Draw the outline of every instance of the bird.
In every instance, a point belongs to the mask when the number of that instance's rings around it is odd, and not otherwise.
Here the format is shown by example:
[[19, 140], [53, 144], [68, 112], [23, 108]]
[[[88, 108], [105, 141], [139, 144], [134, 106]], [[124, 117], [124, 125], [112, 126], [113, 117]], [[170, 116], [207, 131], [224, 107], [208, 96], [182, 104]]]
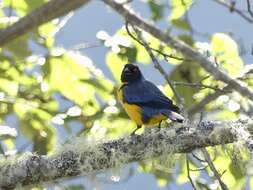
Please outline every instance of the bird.
[[164, 120], [171, 119], [169, 120], [181, 123], [184, 121], [184, 117], [180, 113], [180, 108], [173, 104], [172, 100], [165, 96], [156, 85], [149, 81], [145, 79], [138, 66], [133, 64], [126, 64], [123, 69], [121, 75], [121, 84], [117, 91], [117, 97], [122, 106], [130, 118], [132, 120], [136, 123], [137, 127], [132, 133], [133, 134], [144, 125], [152, 125], [159, 124], [158, 126], [160, 129], [161, 122]]

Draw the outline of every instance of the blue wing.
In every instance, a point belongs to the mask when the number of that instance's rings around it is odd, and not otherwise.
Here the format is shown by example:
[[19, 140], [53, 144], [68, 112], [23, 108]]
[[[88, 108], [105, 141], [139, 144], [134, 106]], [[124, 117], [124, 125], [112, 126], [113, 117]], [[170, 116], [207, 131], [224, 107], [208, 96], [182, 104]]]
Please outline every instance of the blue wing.
[[173, 102], [167, 97], [152, 83], [146, 80], [142, 80], [142, 81], [128, 85], [126, 85], [123, 89], [124, 100], [128, 103], [131, 104], [135, 104], [144, 107], [155, 109], [166, 109], [171, 110], [177, 112], [179, 112], [179, 108], [177, 106], [173, 105]]

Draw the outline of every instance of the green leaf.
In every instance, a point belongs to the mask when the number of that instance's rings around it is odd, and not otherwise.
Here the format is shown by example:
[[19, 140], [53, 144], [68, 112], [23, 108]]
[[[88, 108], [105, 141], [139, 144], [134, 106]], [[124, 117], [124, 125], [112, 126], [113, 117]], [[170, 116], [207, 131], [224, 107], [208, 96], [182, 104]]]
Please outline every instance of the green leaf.
[[[220, 156], [215, 159], [214, 162], [215, 167], [219, 169], [219, 171], [217, 172], [221, 173], [229, 168], [229, 166], [231, 163], [231, 162], [230, 158], [224, 155], [222, 156]], [[230, 187], [234, 186], [236, 184], [236, 180], [233, 175], [229, 172], [225, 172], [223, 176], [222, 175], [222, 179], [226, 185], [227, 184]]]
[[[100, 127], [106, 129], [108, 137], [108, 138], [115, 139], [124, 134], [129, 134], [134, 130], [136, 126], [134, 122], [130, 121], [128, 117], [125, 112], [120, 112], [122, 113], [116, 114], [115, 114], [113, 118], [113, 114], [110, 114], [104, 113], [103, 116], [99, 121]], [[96, 131], [94, 135], [97, 136], [97, 132]], [[103, 133], [102, 135], [104, 135]]]
[[[125, 48], [127, 47], [121, 48], [120, 54], [116, 54], [122, 59], [121, 63], [123, 61], [126, 63], [132, 63], [136, 61], [136, 62], [143, 63], [150, 63], [151, 59], [150, 56], [145, 48], [145, 47], [135, 40], [130, 37], [127, 33], [125, 29], [120, 29], [115, 35], [123, 36], [128, 38], [131, 41], [132, 45], [131, 47]], [[163, 46], [165, 46], [158, 39], [145, 32], [142, 32], [142, 35], [145, 40], [150, 46], [151, 47], [155, 49], [159, 49]], [[116, 60], [116, 55], [114, 57]], [[135, 34], [133, 33], [133, 35], [137, 35]]]
[[13, 16], [7, 17], [7, 16], [5, 17], [1, 9], [0, 11], [0, 28], [4, 28], [18, 21], [19, 17], [15, 16]]
[[28, 35], [24, 35], [22, 36], [17, 38], [9, 43], [5, 46], [4, 46], [3, 50], [7, 50], [10, 53], [15, 57], [19, 58], [20, 59], [24, 59], [32, 54], [29, 48], [28, 41], [29, 40]]
[[222, 65], [226, 70], [226, 71], [229, 75], [233, 76], [239, 73], [242, 69], [244, 64], [239, 54], [237, 43], [228, 35], [223, 33], [214, 33], [211, 40], [211, 47], [212, 53], [215, 57], [216, 55], [217, 63]]
[[1, 57], [1, 54], [0, 57], [0, 63], [1, 61], [0, 68], [0, 72], [2, 72], [1, 76], [0, 77], [4, 79], [5, 80], [10, 80], [8, 81], [13, 82], [20, 81], [20, 70], [17, 70], [17, 69], [16, 65], [13, 65], [13, 61], [14, 60], [3, 57]]
[[40, 6], [44, 3], [50, 1], [48, 0], [24, 0], [28, 6], [30, 11], [31, 10], [32, 10]]
[[53, 91], [58, 91], [66, 97], [74, 102], [80, 106], [83, 106], [85, 102], [90, 101], [88, 100], [93, 99], [95, 91], [93, 86], [89, 84], [82, 82], [82, 80], [88, 80], [91, 76], [89, 71], [89, 67], [93, 65], [90, 59], [84, 56], [77, 54], [73, 52], [69, 52], [61, 56], [56, 57], [52, 57], [48, 59], [45, 65], [46, 69], [48, 67], [47, 64], [49, 64], [50, 69], [50, 73], [48, 77], [47, 77], [50, 90]]
[[[224, 145], [218, 146], [214, 149], [212, 148], [208, 148], [208, 151], [211, 156], [211, 158], [216, 158], [212, 161], [220, 174], [223, 174], [221, 178], [222, 181], [227, 185], [229, 189], [242, 189], [244, 186], [246, 181], [245, 178], [245, 171], [243, 171], [246, 165], [242, 166], [240, 166], [236, 164], [241, 164], [241, 162], [243, 163], [247, 156], [247, 154], [245, 150], [244, 152], [239, 150], [237, 153], [235, 152], [234, 148], [240, 148], [230, 144], [225, 146]], [[234, 157], [231, 153], [232, 152], [233, 154], [238, 154], [239, 158], [238, 163], [235, 162]], [[210, 172], [210, 170], [208, 167], [208, 171]]]
[[[15, 138], [7, 138], [2, 141], [6, 147], [8, 151], [9, 150], [15, 150], [16, 146], [15, 145]], [[1, 154], [2, 153], [5, 151], [1, 150], [0, 149]], [[1, 149], [2, 149], [2, 147], [0, 148]]]
[[250, 185], [250, 189], [253, 189], [253, 176], [251, 176], [249, 181]]
[[21, 16], [25, 15], [26, 12], [27, 14], [28, 6], [28, 5], [25, 0], [21, 0], [15, 1], [15, 4], [13, 0], [3, 0], [3, 5], [6, 7], [14, 7], [12, 8], [16, 9], [17, 14]]
[[[168, 46], [161, 46], [160, 45], [159, 50], [162, 52], [168, 55], [168, 57], [166, 57], [166, 61], [170, 64], [175, 64], [175, 65], [179, 64], [183, 62], [183, 60], [177, 59], [175, 59], [178, 58], [183, 58], [183, 57], [182, 53], [181, 53], [177, 51], [176, 51], [170, 47]], [[163, 60], [165, 59], [164, 56], [158, 53], [157, 54], [158, 59]], [[175, 58], [174, 58], [169, 56], [174, 56]]]
[[132, 63], [136, 62], [137, 54], [137, 48], [135, 47], [121, 47], [121, 51], [117, 54], [121, 59], [127, 59], [128, 61], [128, 63]]
[[[133, 42], [137, 49], [137, 56], [136, 60], [141, 63], [150, 63], [151, 59], [150, 56], [145, 48], [139, 43], [135, 41], [133, 41]], [[142, 32], [143, 36], [143, 37], [145, 40], [149, 45], [151, 47], [155, 49], [159, 49], [161, 47], [162, 43], [156, 38], [145, 32]]]
[[184, 30], [189, 30], [191, 27], [188, 21], [187, 20], [175, 19], [170, 21], [172, 22], [171, 23], [178, 28]]
[[152, 160], [144, 161], [140, 162], [138, 170], [141, 172], [147, 173], [151, 173], [156, 177], [158, 186], [161, 187], [163, 187], [169, 182], [173, 179], [173, 175], [172, 175], [175, 169], [176, 160], [178, 160], [178, 155], [167, 155], [157, 158], [153, 158]]
[[18, 1], [10, 0], [3, 0], [3, 3], [5, 7], [10, 7], [14, 8], [17, 14], [17, 15], [22, 16], [23, 16], [32, 10], [43, 4], [43, 3], [47, 1], [48, 0], [16, 0]]
[[176, 20], [182, 17], [191, 6], [193, 2], [193, 0], [170, 0], [171, 4], [172, 10], [170, 17], [171, 22], [172, 20]]
[[[129, 62], [132, 62], [136, 61], [142, 63], [149, 63], [151, 59], [148, 53], [144, 47], [138, 42], [131, 38], [127, 33], [125, 29], [121, 29], [117, 31], [118, 32], [114, 35], [118, 35], [126, 37], [131, 41], [132, 45], [133, 46], [129, 48], [132, 48], [131, 52], [126, 51], [123, 59]], [[159, 47], [160, 41], [153, 37], [147, 33], [143, 32], [143, 36], [152, 47]], [[123, 52], [121, 52], [121, 56]], [[131, 55], [130, 56], [130, 57], [127, 56]]]
[[80, 80], [91, 85], [96, 89], [96, 92], [99, 96], [101, 98], [105, 101], [108, 101], [111, 97], [111, 92], [112, 92], [114, 87], [113, 83], [105, 78], [100, 76], [101, 77], [97, 76], [96, 78], [87, 79], [85, 80]]
[[48, 48], [52, 48], [54, 44], [54, 36], [56, 32], [57, 28], [55, 24], [53, 22], [49, 22], [49, 23], [44, 24], [38, 28], [38, 33], [42, 38], [43, 36], [43, 44]]
[[54, 150], [53, 149], [55, 145], [56, 141], [56, 136], [55, 132], [56, 132], [53, 126], [45, 126], [45, 124], [44, 122], [40, 122], [35, 120], [36, 121], [31, 121], [30, 125], [35, 129], [34, 131], [34, 135], [32, 138], [33, 144], [34, 142], [33, 151], [34, 151], [40, 154], [47, 154]]
[[16, 96], [18, 91], [18, 82], [13, 80], [9, 80], [2, 78], [0, 78], [0, 91], [6, 92], [7, 94], [12, 96]]
[[[189, 182], [189, 180], [187, 174], [187, 169], [186, 160], [185, 156], [181, 156], [179, 161], [180, 166], [178, 174], [176, 181], [179, 184], [183, 184]], [[200, 171], [193, 171], [195, 172], [191, 172], [191, 176], [192, 178], [196, 178], [200, 176]], [[192, 169], [197, 169], [197, 168], [190, 160], [189, 162], [189, 168]]]
[[[205, 71], [197, 64], [193, 62], [189, 62], [184, 61], [179, 65], [171, 72], [169, 76], [170, 80], [175, 81], [179, 81], [189, 83], [194, 83], [200, 81], [202, 77], [207, 75]], [[195, 99], [194, 100], [195, 96], [193, 96], [201, 90], [199, 88], [195, 88], [189, 87], [183, 85], [179, 85], [175, 87], [177, 91], [184, 100], [184, 105], [187, 107], [192, 105], [196, 100]]]
[[231, 173], [235, 178], [237, 181], [238, 181], [244, 178], [245, 171], [243, 169], [242, 171], [242, 166], [241, 168], [239, 164], [241, 163], [236, 163], [232, 161], [229, 167], [229, 169]]
[[[4, 13], [3, 9], [0, 9], [0, 17], [1, 19], [0, 18], [1, 22], [0, 23], [5, 22], [5, 23], [8, 22], [10, 20], [8, 18], [9, 17], [5, 17], [5, 13]], [[7, 18], [8, 19], [8, 21], [5, 20]], [[1, 20], [2, 18], [3, 20]]]
[[39, 105], [35, 102], [30, 101], [29, 103], [26, 101], [17, 101], [14, 105], [14, 110], [17, 115], [19, 119], [20, 127], [22, 134], [29, 139], [34, 143], [34, 151], [38, 152], [40, 154], [47, 154], [51, 151], [53, 150], [53, 146], [55, 145], [56, 139], [55, 129], [50, 125], [52, 117], [52, 115], [45, 111], [36, 107]]
[[151, 59], [148, 53], [144, 47], [140, 44], [138, 42], [134, 42], [135, 47], [136, 45], [137, 51], [136, 61], [142, 63], [148, 63], [152, 60]]
[[238, 114], [235, 113], [230, 111], [225, 108], [224, 108], [222, 104], [219, 107], [219, 103], [218, 105], [216, 100], [215, 102], [209, 103], [211, 104], [207, 106], [207, 109], [211, 109], [211, 110], [218, 107], [221, 109], [218, 114], [215, 115], [215, 117], [217, 120], [230, 119], [234, 119], [238, 118]]
[[167, 184], [167, 179], [166, 179], [160, 178], [162, 179], [157, 179], [158, 186], [161, 187], [165, 187]]
[[148, 3], [149, 7], [151, 11], [151, 16], [152, 20], [156, 21], [160, 20], [163, 16], [164, 9], [164, 5], [162, 5], [159, 1], [149, 0]]
[[119, 84], [120, 82], [120, 76], [123, 69], [124, 65], [128, 63], [128, 62], [125, 57], [124, 59], [120, 57], [116, 54], [112, 52], [108, 52], [106, 56], [106, 63], [107, 65], [111, 71], [115, 79]]
[[190, 35], [180, 34], [182, 35], [178, 35], [178, 38], [187, 44], [191, 46], [195, 45], [194, 44], [194, 41], [192, 37]]

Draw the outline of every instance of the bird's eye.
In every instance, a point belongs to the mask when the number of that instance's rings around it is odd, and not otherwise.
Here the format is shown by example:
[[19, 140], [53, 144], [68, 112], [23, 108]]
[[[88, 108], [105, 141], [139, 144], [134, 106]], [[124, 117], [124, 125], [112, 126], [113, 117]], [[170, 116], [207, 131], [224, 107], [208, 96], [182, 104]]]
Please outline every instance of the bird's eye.
[[133, 72], [137, 72], [137, 68], [135, 68], [134, 67]]

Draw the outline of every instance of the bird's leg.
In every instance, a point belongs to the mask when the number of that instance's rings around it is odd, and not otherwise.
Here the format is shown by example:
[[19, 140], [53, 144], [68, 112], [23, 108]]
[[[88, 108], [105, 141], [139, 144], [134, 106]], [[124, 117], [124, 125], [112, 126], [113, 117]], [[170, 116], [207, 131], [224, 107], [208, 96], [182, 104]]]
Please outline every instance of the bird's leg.
[[159, 122], [159, 123], [156, 131], [159, 132], [161, 128], [161, 125], [162, 121]]
[[160, 121], [158, 127], [159, 131], [161, 129], [161, 125], [162, 121]]
[[137, 125], [136, 129], [131, 133], [131, 135], [135, 135], [135, 132], [142, 127], [140, 126], [142, 125]]

